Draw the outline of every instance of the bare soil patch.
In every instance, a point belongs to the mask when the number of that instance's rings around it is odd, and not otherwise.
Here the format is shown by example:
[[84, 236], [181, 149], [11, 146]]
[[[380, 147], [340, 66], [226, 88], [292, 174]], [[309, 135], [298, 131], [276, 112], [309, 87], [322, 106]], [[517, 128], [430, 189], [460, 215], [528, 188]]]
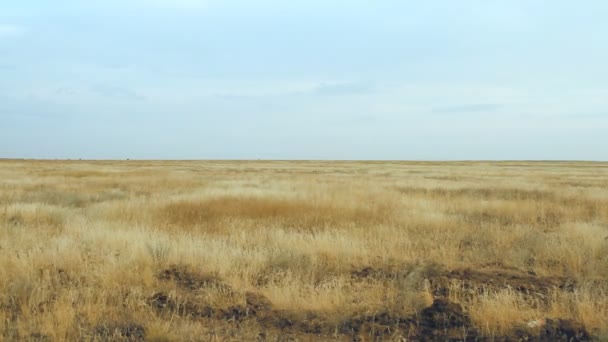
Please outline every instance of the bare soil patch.
[[550, 276], [539, 276], [532, 272], [515, 269], [476, 269], [466, 268], [447, 272], [431, 280], [439, 294], [445, 290], [447, 282], [455, 280], [460, 281], [465, 289], [481, 291], [509, 288], [522, 293], [531, 294], [546, 294], [553, 289], [558, 289], [570, 291], [574, 290], [576, 284], [575, 280], [566, 277]]
[[157, 278], [163, 280], [167, 280], [175, 282], [180, 287], [187, 290], [193, 291], [206, 288], [213, 287], [227, 291], [232, 291], [231, 287], [223, 282], [220, 278], [213, 274], [193, 271], [187, 267], [178, 265], [173, 265], [157, 273]]
[[[445, 298], [436, 298], [432, 304], [419, 312], [408, 316], [400, 316], [387, 311], [369, 315], [356, 315], [337, 321], [329, 313], [301, 312], [275, 309], [271, 301], [259, 293], [247, 292], [245, 306], [233, 306], [226, 308], [213, 308], [209, 306], [193, 304], [181, 304], [164, 293], [156, 293], [147, 302], [160, 313], [170, 312], [193, 319], [205, 319], [230, 321], [238, 325], [247, 320], [254, 321], [264, 329], [274, 330], [291, 337], [304, 336], [330, 337], [337, 333], [353, 341], [374, 340], [383, 340], [395, 337], [401, 337], [417, 341], [483, 341], [488, 339], [481, 336], [479, 330], [473, 324], [469, 316], [460, 304], [452, 302]], [[556, 320], [546, 319], [539, 329], [519, 329], [511, 336], [500, 337], [499, 340], [554, 341], [590, 341], [590, 335], [581, 324], [567, 320]]]

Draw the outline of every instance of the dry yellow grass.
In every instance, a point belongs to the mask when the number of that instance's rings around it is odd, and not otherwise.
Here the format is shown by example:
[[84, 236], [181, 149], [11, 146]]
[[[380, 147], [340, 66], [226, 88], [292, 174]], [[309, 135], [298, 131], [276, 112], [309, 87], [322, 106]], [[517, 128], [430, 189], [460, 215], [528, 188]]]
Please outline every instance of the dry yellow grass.
[[173, 341], [276, 340], [288, 337], [298, 340], [348, 340], [353, 339], [409, 340], [423, 338], [409, 320], [423, 314], [438, 297], [462, 307], [467, 324], [454, 325], [464, 336], [481, 336], [487, 339], [539, 334], [526, 324], [533, 320], [564, 320], [581, 325], [596, 339], [608, 338], [608, 163], [559, 162], [470, 162], [428, 163], [424, 162], [150, 161], [97, 162], [0, 160], [0, 340], [138, 340]]

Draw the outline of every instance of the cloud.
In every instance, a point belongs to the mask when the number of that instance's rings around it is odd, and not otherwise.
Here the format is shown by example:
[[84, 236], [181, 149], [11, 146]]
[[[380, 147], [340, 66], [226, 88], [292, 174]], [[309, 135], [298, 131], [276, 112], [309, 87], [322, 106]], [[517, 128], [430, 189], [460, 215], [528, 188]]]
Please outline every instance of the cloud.
[[283, 82], [258, 83], [254, 85], [248, 84], [235, 84], [223, 91], [213, 92], [212, 97], [228, 100], [241, 100], [259, 98], [296, 97], [307, 96], [340, 96], [369, 94], [375, 91], [371, 84], [354, 82], [321, 82], [317, 81], [313, 82], [305, 81], [287, 81]]
[[608, 112], [598, 112], [596, 113], [589, 113], [575, 114], [571, 114], [556, 116], [556, 118], [560, 118], [570, 120], [594, 120], [599, 119], [603, 120], [608, 119]]
[[0, 38], [5, 37], [17, 36], [25, 32], [25, 28], [21, 26], [13, 25], [6, 25], [0, 24]]
[[440, 107], [432, 108], [432, 112], [436, 114], [440, 114], [444, 115], [448, 114], [469, 113], [475, 113], [492, 112], [500, 109], [504, 107], [504, 104], [490, 103], [480, 103], [476, 104], [472, 104], [454, 106]]
[[364, 83], [359, 83], [354, 82], [350, 83], [330, 83], [332, 84], [323, 83], [319, 85], [314, 89], [314, 93], [320, 95], [334, 96], [339, 95], [364, 94], [371, 93], [373, 90], [370, 84]]
[[119, 99], [128, 100], [142, 100], [145, 98], [134, 90], [123, 87], [113, 85], [97, 84], [98, 85], [91, 86], [89, 90], [94, 93], [107, 97], [115, 98]]

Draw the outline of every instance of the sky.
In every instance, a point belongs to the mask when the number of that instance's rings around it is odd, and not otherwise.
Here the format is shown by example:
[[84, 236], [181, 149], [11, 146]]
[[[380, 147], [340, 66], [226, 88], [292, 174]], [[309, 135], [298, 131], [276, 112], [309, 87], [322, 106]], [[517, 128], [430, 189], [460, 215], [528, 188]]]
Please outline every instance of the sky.
[[367, 159], [438, 160], [608, 160], [608, 1], [452, 0], [405, 1], [401, 0], [289, 0], [114, 0], [98, 1], [66, 0], [0, 1], [0, 158], [167, 159]]

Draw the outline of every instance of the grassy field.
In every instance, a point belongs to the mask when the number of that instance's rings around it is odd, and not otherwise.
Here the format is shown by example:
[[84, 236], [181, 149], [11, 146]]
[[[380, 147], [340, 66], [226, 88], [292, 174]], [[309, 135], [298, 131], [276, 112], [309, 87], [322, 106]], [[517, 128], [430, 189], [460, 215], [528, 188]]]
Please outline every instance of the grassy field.
[[60, 341], [65, 340], [231, 341], [282, 340], [408, 340], [541, 339], [608, 339], [608, 163], [558, 162], [415, 162], [155, 161], [38, 161], [0, 160], [0, 340]]

